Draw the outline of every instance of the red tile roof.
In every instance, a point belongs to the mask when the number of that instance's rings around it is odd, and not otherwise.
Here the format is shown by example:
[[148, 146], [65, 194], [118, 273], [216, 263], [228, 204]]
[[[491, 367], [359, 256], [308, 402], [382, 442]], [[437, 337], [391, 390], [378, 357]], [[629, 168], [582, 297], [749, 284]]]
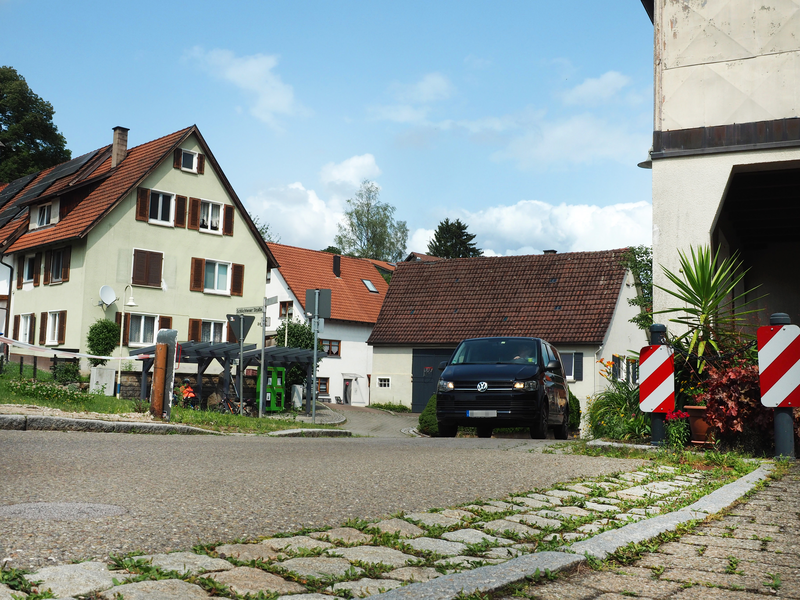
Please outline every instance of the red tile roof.
[[[305, 309], [305, 294], [307, 289], [332, 289], [331, 319], [367, 323], [375, 323], [388, 290], [388, 285], [369, 260], [342, 256], [341, 261], [341, 276], [337, 278], [333, 272], [334, 254], [273, 243], [267, 243], [268, 247], [280, 265], [279, 271], [294, 295]], [[370, 292], [362, 280], [370, 280], [379, 293]]]
[[441, 258], [431, 255], [415, 252], [411, 252], [406, 258], [403, 262], [413, 262], [417, 261], [426, 262], [433, 262], [437, 261], [442, 260]]
[[384, 271], [388, 273], [394, 272], [396, 268], [396, 263], [392, 263], [380, 260], [374, 259], [365, 259], [370, 261], [379, 271]]
[[541, 337], [553, 343], [576, 343], [599, 344], [605, 338], [627, 272], [620, 262], [625, 249], [607, 251], [503, 257], [481, 257], [398, 264], [379, 317], [367, 343], [378, 345], [455, 345], [464, 338], [503, 335]]

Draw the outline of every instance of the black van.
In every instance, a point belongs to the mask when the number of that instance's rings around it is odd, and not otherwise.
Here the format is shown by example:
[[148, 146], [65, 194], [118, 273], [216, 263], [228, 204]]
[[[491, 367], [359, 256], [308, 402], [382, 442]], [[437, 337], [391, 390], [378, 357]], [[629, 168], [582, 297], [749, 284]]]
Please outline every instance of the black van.
[[529, 427], [531, 438], [542, 439], [546, 437], [548, 427], [553, 427], [556, 439], [567, 439], [569, 431], [569, 392], [558, 350], [540, 338], [508, 337], [468, 338], [461, 342], [450, 359], [440, 364], [441, 375], [438, 383], [436, 404], [439, 435], [445, 437], [454, 437], [459, 426], [477, 427], [478, 437], [491, 437], [493, 428], [506, 427]]

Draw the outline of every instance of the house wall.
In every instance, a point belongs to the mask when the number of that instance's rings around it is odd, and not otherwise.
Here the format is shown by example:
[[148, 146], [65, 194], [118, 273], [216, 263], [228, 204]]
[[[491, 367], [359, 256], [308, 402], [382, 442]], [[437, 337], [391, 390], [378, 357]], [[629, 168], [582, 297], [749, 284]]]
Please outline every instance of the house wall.
[[[370, 385], [370, 400], [372, 404], [381, 403], [402, 404], [410, 408], [412, 404], [412, 374], [413, 349], [409, 347], [393, 347], [373, 346], [373, 372]], [[378, 380], [381, 376], [390, 378], [390, 388], [385, 388], [378, 387]]]
[[[677, 300], [655, 286], [672, 287], [662, 271], [663, 266], [676, 274], [679, 270], [678, 250], [688, 252], [690, 246], [700, 246], [709, 244], [733, 170], [767, 168], [800, 159], [800, 149], [774, 149], [766, 150], [671, 158], [653, 161], [653, 256], [654, 310], [657, 311], [676, 306]], [[669, 322], [670, 316], [665, 314], [659, 318], [674, 333], [682, 332], [681, 328]], [[772, 277], [779, 278], [780, 274], [775, 273]]]
[[753, 122], [800, 116], [800, 40], [796, 34], [800, 29], [800, 10], [795, 2], [784, 2], [780, 0], [738, 0], [721, 3], [702, 0], [655, 0], [655, 95], [656, 99], [655, 130], [662, 131], [725, 124]]

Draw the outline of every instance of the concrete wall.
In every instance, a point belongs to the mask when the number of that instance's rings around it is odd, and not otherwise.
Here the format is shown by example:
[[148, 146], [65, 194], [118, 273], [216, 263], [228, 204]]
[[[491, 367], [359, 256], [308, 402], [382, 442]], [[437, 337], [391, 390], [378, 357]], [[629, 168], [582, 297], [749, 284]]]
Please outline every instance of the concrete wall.
[[[382, 403], [401, 404], [410, 407], [412, 406], [412, 371], [413, 349], [409, 347], [387, 347], [375, 346], [373, 350], [373, 372], [371, 380], [371, 403]], [[378, 387], [378, 378], [390, 378], [390, 388]]]
[[725, 124], [753, 122], [800, 116], [800, 7], [797, 3], [780, 0], [729, 0], [724, 2], [701, 0], [655, 0], [655, 130], [662, 131]]

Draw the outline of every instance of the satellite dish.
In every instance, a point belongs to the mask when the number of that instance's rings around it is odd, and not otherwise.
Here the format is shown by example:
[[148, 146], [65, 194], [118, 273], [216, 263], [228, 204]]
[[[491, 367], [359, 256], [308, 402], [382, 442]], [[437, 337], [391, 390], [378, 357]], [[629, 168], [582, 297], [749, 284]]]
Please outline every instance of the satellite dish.
[[103, 285], [99, 290], [99, 294], [101, 301], [106, 307], [116, 301], [117, 297], [114, 291], [111, 287], [107, 285]]

